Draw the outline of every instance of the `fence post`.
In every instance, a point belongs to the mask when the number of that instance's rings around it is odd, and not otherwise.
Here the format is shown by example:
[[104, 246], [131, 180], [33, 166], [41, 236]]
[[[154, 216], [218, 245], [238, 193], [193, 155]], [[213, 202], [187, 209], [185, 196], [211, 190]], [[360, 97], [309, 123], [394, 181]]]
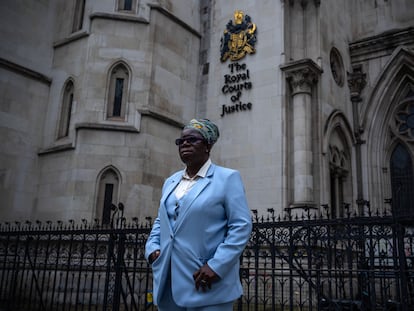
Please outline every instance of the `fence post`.
[[[120, 298], [122, 291], [122, 279], [123, 261], [125, 250], [125, 234], [120, 232], [119, 236], [117, 252], [116, 256], [116, 263], [114, 257], [115, 271], [115, 279], [114, 290], [113, 311], [117, 311], [120, 310]], [[115, 257], [115, 253], [114, 251], [114, 255]]]
[[408, 297], [407, 284], [408, 286], [407, 273], [408, 273], [407, 268], [405, 254], [404, 239], [405, 231], [404, 226], [397, 222], [396, 225], [397, 240], [398, 246], [399, 269], [400, 278], [401, 300], [402, 311], [407, 311], [408, 301]]

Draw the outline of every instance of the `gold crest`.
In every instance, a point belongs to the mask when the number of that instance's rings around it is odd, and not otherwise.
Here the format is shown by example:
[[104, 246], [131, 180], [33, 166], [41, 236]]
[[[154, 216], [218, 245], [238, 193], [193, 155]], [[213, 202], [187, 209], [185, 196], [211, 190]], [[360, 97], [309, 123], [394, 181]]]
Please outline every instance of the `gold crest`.
[[241, 59], [247, 54], [251, 54], [255, 53], [256, 33], [256, 25], [251, 22], [250, 16], [246, 15], [240, 10], [236, 10], [234, 13], [234, 24], [231, 19], [228, 23], [221, 39], [221, 61], [224, 62], [228, 59], [232, 61], [236, 61]]

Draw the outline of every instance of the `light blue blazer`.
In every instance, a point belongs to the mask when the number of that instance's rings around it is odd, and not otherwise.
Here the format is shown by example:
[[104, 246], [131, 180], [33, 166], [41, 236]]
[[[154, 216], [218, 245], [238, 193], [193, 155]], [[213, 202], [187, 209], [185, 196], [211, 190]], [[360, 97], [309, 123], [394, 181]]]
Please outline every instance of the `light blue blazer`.
[[[209, 168], [205, 178], [201, 178], [184, 198], [174, 228], [171, 227], [165, 203], [180, 181], [184, 171], [179, 171], [168, 178], [163, 186], [158, 215], [154, 222], [152, 230], [146, 244], [145, 254], [146, 258], [155, 250], [160, 249], [161, 253], [152, 265], [153, 273], [153, 292], [155, 305], [159, 302], [167, 282], [167, 276], [171, 274], [173, 298], [177, 305], [185, 307], [197, 307], [224, 303], [233, 301], [242, 295], [242, 288], [239, 277], [239, 258], [250, 236], [252, 227], [250, 212], [248, 208], [243, 184], [239, 172], [212, 164]], [[196, 291], [193, 273], [206, 263], [221, 278], [212, 284], [212, 288], [204, 292], [200, 289]]]

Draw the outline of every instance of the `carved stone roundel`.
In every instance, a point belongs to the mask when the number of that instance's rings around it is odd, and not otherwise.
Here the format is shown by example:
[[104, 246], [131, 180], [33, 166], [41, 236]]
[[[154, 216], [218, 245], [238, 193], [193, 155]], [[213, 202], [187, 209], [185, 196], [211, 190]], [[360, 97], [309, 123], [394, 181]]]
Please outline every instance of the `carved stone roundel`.
[[338, 50], [334, 47], [331, 49], [330, 56], [330, 62], [331, 72], [334, 79], [337, 84], [342, 87], [344, 84], [344, 67], [342, 57]]

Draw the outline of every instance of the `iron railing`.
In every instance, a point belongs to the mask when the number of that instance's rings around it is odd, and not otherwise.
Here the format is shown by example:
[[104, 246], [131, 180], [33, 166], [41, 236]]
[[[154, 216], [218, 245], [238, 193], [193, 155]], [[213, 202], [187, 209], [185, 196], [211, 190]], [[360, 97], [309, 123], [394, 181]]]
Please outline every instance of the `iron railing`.
[[146, 262], [143, 254], [145, 242], [150, 229], [131, 225], [116, 229], [112, 228], [100, 228], [86, 225], [78, 227], [73, 224], [52, 226], [39, 224], [34, 226], [29, 224], [21, 226], [2, 228], [0, 246], [0, 306], [0, 310], [139, 310], [152, 310], [151, 291], [152, 285], [151, 270]]
[[[300, 219], [278, 219], [270, 213], [268, 217], [258, 217], [253, 213], [254, 226], [250, 240], [241, 258], [241, 279], [245, 294], [234, 304], [236, 310], [414, 310], [414, 305], [414, 229], [414, 218], [397, 219], [389, 215], [370, 214], [360, 217], [348, 214], [346, 218], [336, 219], [307, 217]], [[85, 220], [82, 224], [45, 222], [5, 224], [0, 224], [0, 310], [157, 310], [152, 303], [152, 272], [144, 257], [144, 246], [150, 230], [150, 220], [144, 225], [139, 225], [136, 219], [127, 225], [123, 218], [118, 218], [116, 223], [104, 228], [98, 222], [89, 225]]]
[[414, 310], [414, 221], [413, 217], [398, 219], [388, 214], [372, 214], [369, 210], [366, 216], [360, 217], [347, 213], [346, 218], [336, 219], [308, 217], [281, 219], [271, 215], [266, 218], [255, 218], [252, 235], [241, 259], [241, 277], [245, 295], [238, 301], [238, 310]]

